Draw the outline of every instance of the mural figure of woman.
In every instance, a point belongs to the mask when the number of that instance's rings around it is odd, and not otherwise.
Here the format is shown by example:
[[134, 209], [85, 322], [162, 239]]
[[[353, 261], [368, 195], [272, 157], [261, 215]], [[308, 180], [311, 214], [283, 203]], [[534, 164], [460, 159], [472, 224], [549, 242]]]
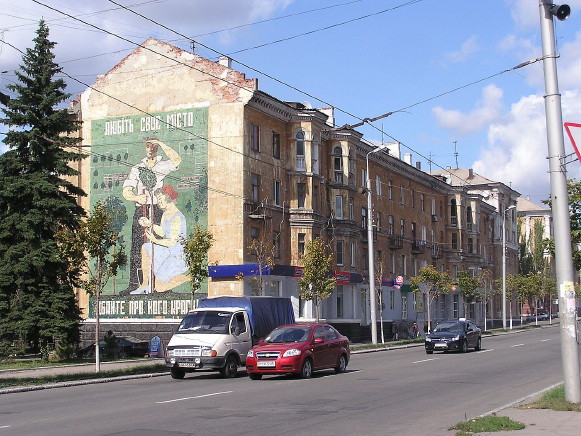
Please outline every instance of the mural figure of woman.
[[[190, 277], [186, 274], [188, 269], [184, 257], [183, 246], [181, 238], [186, 236], [187, 227], [185, 215], [175, 205], [178, 194], [171, 185], [166, 185], [154, 191], [159, 207], [164, 211], [159, 225], [153, 223], [146, 217], [141, 217], [138, 222], [143, 228], [148, 241], [144, 243], [141, 250], [143, 277], [143, 283], [139, 288], [131, 292], [131, 294], [151, 294], [150, 277], [154, 276], [154, 292], [163, 292], [168, 291], [187, 281]], [[151, 261], [153, 257], [153, 274], [149, 273], [151, 269]]]

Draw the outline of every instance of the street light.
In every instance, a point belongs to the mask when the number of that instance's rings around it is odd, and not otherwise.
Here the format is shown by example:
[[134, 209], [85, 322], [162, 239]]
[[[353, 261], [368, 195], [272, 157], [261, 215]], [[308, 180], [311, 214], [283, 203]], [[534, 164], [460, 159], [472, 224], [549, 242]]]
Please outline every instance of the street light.
[[[513, 205], [505, 209], [503, 213], [502, 230], [502, 317], [503, 329], [506, 329], [506, 215], [507, 211], [515, 208], [517, 206]], [[512, 316], [511, 318], [511, 326], [512, 324]]]
[[369, 171], [369, 155], [373, 153], [381, 151], [388, 148], [388, 144], [382, 144], [366, 154], [366, 168], [367, 174], [366, 185], [368, 209], [367, 216], [368, 255], [369, 288], [370, 296], [370, 307], [371, 329], [372, 343], [377, 345], [376, 304], [375, 279], [374, 264], [373, 232], [372, 227], [372, 211], [371, 188], [371, 183]]

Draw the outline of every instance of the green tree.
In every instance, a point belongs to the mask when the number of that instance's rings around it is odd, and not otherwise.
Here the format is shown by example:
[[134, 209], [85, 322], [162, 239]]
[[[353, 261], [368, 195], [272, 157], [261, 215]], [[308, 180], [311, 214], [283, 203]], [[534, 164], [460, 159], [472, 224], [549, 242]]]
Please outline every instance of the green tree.
[[413, 292], [421, 292], [425, 293], [425, 303], [427, 314], [428, 330], [431, 330], [431, 306], [433, 301], [440, 295], [449, 293], [453, 284], [453, 282], [450, 276], [447, 272], [443, 273], [439, 272], [432, 265], [428, 265], [420, 269], [419, 274], [410, 278], [410, 283]]
[[330, 297], [335, 287], [336, 280], [331, 271], [332, 267], [333, 255], [330, 251], [329, 246], [324, 243], [320, 237], [308, 242], [301, 260], [304, 268], [302, 277], [299, 282], [299, 290], [301, 298], [314, 301], [316, 313], [316, 320], [320, 320], [320, 302]]
[[463, 299], [463, 304], [464, 316], [466, 317], [468, 304], [473, 303], [478, 295], [478, 290], [480, 286], [480, 281], [478, 277], [474, 277], [470, 271], [464, 270], [458, 272], [457, 279], [457, 284], [459, 288], [459, 292]]
[[196, 292], [200, 290], [202, 282], [208, 277], [208, 252], [213, 244], [214, 240], [213, 235], [207, 230], [197, 224], [194, 227], [193, 232], [181, 241], [184, 247], [184, 256], [190, 277], [191, 290], [192, 292], [191, 297], [192, 305], [194, 300]]
[[[116, 225], [119, 221], [119, 214], [124, 212], [120, 209], [111, 207], [112, 203], [105, 200], [99, 200], [95, 205], [89, 216], [81, 224], [77, 231], [68, 230], [60, 232], [57, 236], [59, 241], [60, 257], [67, 260], [77, 275], [81, 274], [85, 277], [78, 283], [87, 293], [95, 297], [95, 306], [94, 310], [96, 322], [95, 335], [95, 352], [97, 373], [100, 369], [99, 350], [98, 344], [100, 337], [99, 299], [104, 288], [110, 279], [116, 275], [119, 268], [127, 263], [124, 245], [119, 243], [119, 232]], [[85, 253], [89, 255], [88, 259]]]
[[489, 269], [483, 269], [478, 276], [479, 283], [481, 288], [481, 292], [479, 294], [479, 299], [482, 304], [483, 311], [484, 327], [484, 331], [488, 330], [487, 329], [487, 306], [490, 300], [496, 295], [498, 295], [498, 289], [494, 289], [494, 281], [492, 275], [492, 271]]
[[62, 70], [54, 61], [53, 49], [56, 44], [48, 39], [49, 31], [44, 21], [40, 21], [33, 47], [24, 52], [20, 70], [16, 71], [17, 82], [7, 86], [14, 94], [2, 109], [5, 115], [0, 122], [10, 127], [4, 141], [9, 150], [0, 157], [0, 282], [0, 343], [17, 343], [35, 353], [55, 340], [76, 344], [79, 339], [80, 311], [76, 303], [73, 285], [75, 278], [65, 260], [59, 258], [55, 236], [61, 229], [76, 229], [85, 213], [77, 200], [86, 193], [71, 182], [73, 176], [79, 174], [69, 164], [84, 158], [73, 146], [81, 140], [70, 135], [79, 130], [80, 124], [71, 117], [66, 108], [57, 109], [71, 95], [64, 93], [65, 85], [63, 79], [54, 79]]

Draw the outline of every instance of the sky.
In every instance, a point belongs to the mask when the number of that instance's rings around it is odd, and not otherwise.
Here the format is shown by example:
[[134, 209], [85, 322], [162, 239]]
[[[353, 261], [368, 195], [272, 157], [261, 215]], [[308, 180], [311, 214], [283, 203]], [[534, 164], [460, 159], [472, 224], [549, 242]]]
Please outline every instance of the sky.
[[[364, 118], [375, 118], [388, 113], [394, 113], [357, 128], [370, 143], [400, 142], [402, 153], [410, 153], [413, 164], [419, 162], [423, 171], [472, 167], [476, 173], [509, 186], [538, 205], [550, 195], [544, 97], [544, 78], [542, 58], [539, 0], [195, 0], [18, 0], [0, 0], [0, 92], [11, 94], [5, 87], [16, 82], [14, 71], [22, 62], [21, 50], [32, 47], [39, 19], [47, 21], [57, 62], [66, 74], [67, 92], [75, 97], [151, 36], [215, 61], [222, 54], [233, 58], [232, 67], [245, 73], [247, 78], [258, 78], [259, 89], [283, 101], [302, 102], [314, 108], [334, 106], [336, 126], [357, 124]], [[558, 81], [562, 102], [563, 122], [581, 124], [581, 0], [570, 0], [571, 16], [562, 22], [555, 19]], [[564, 132], [567, 178], [581, 180], [581, 166], [568, 135]], [[571, 129], [575, 143], [581, 147], [581, 127]], [[5, 138], [6, 126], [0, 125], [0, 141]], [[530, 61], [525, 67], [513, 68]], [[2, 143], [0, 153], [7, 149]]]

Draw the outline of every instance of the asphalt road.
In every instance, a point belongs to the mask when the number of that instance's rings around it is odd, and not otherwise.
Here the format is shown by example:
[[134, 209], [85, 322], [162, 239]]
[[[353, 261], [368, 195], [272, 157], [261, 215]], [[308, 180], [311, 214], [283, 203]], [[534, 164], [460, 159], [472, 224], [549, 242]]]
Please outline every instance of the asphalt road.
[[354, 355], [346, 373], [337, 375], [332, 372], [317, 373], [310, 381], [284, 377], [267, 377], [259, 381], [252, 381], [242, 373], [237, 379], [222, 379], [215, 373], [188, 374], [184, 380], [172, 380], [170, 376], [11, 394], [0, 398], [0, 436], [19, 435], [160, 435], [335, 435], [440, 435], [446, 433], [445, 429], [466, 418], [474, 417], [517, 400], [562, 380], [559, 328], [545, 328], [483, 339], [483, 351], [477, 352], [426, 355], [422, 347]]

